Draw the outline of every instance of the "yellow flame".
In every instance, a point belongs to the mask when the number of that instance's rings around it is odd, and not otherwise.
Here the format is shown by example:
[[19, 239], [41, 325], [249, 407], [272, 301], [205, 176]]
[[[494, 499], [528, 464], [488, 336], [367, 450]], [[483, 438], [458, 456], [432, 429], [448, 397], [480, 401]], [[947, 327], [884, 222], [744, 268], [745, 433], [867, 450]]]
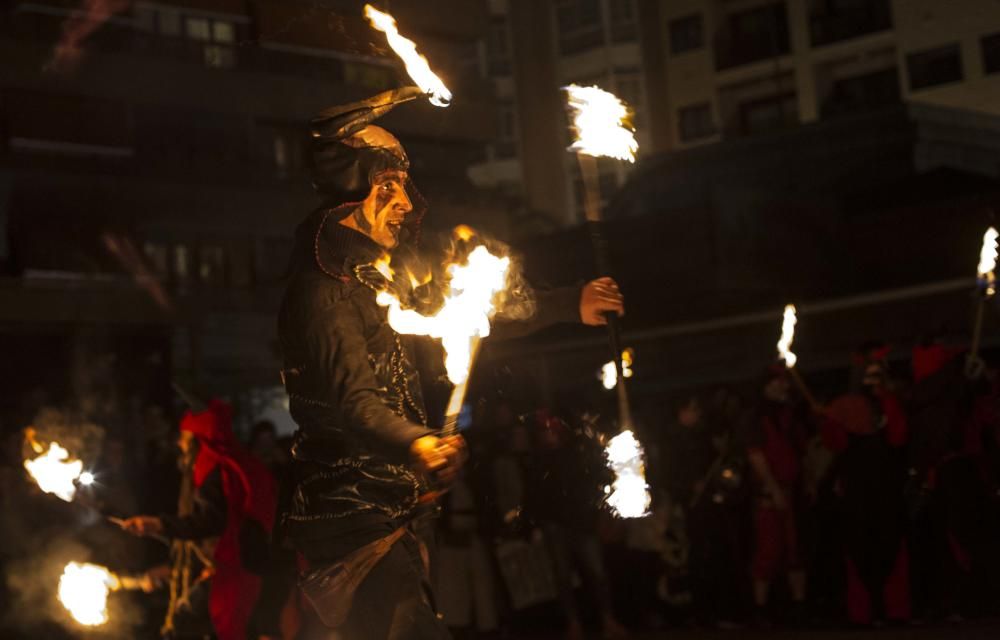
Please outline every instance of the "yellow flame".
[[121, 585], [119, 579], [105, 567], [88, 563], [69, 562], [65, 567], [59, 582], [58, 591], [58, 599], [76, 621], [85, 626], [101, 626], [108, 621], [107, 601], [109, 592], [119, 589]]
[[429, 95], [429, 101], [436, 106], [447, 107], [452, 99], [452, 94], [437, 75], [432, 72], [425, 56], [418, 53], [414, 42], [400, 35], [395, 20], [390, 14], [379, 11], [367, 3], [364, 8], [364, 13], [373, 27], [386, 34], [387, 40], [390, 46], [403, 61], [409, 75], [419, 88]]
[[[608, 390], [614, 389], [617, 385], [617, 370], [613, 361], [609, 361], [602, 366], [600, 377], [604, 388]], [[625, 349], [622, 353], [622, 370], [624, 378], [631, 378], [633, 374], [631, 367], [633, 360], [633, 356], [632, 349]]]
[[384, 254], [371, 265], [388, 280], [392, 280], [394, 277], [394, 272], [390, 265], [391, 259], [390, 254]]
[[611, 439], [604, 450], [610, 467], [616, 476], [612, 484], [608, 489], [607, 503], [617, 515], [623, 518], [638, 518], [648, 514], [651, 498], [645, 478], [644, 453], [641, 445], [631, 430], [626, 430]]
[[440, 338], [446, 354], [445, 366], [450, 381], [455, 384], [463, 383], [468, 378], [474, 344], [479, 339], [490, 334], [490, 320], [495, 310], [493, 301], [497, 293], [504, 289], [510, 258], [494, 256], [483, 246], [478, 246], [469, 254], [466, 264], [452, 264], [446, 269], [450, 276], [449, 290], [446, 294], [444, 306], [433, 316], [425, 316], [412, 309], [404, 309], [398, 299], [388, 291], [377, 293], [377, 303], [388, 308], [388, 322], [395, 331], [403, 334], [422, 335]]
[[454, 228], [453, 232], [456, 237], [463, 241], [468, 241], [476, 235], [474, 230], [470, 227], [466, 225], [459, 225]]
[[794, 367], [797, 361], [797, 355], [790, 350], [794, 339], [795, 327], [797, 321], [795, 305], [790, 304], [785, 306], [781, 335], [777, 344], [777, 348], [780, 357], [784, 359], [786, 367]]
[[75, 481], [79, 478], [83, 470], [83, 464], [81, 460], [70, 459], [69, 452], [56, 442], [51, 442], [46, 451], [34, 438], [32, 429], [28, 429], [25, 433], [34, 451], [41, 454], [35, 458], [24, 461], [24, 467], [43, 491], [57, 496], [67, 502], [72, 501], [76, 491]]
[[576, 85], [570, 85], [563, 88], [567, 93], [568, 104], [572, 111], [573, 123], [576, 139], [569, 149], [577, 152], [597, 157], [607, 157], [634, 162], [638, 144], [634, 135], [634, 131], [628, 123], [629, 115], [627, 106], [614, 95], [595, 86], [583, 87]]
[[986, 294], [992, 296], [995, 292], [996, 277], [994, 272], [996, 267], [998, 255], [998, 238], [1000, 235], [995, 228], [991, 227], [984, 234], [979, 263], [977, 268], [977, 272], [980, 279], [984, 281], [986, 288]]

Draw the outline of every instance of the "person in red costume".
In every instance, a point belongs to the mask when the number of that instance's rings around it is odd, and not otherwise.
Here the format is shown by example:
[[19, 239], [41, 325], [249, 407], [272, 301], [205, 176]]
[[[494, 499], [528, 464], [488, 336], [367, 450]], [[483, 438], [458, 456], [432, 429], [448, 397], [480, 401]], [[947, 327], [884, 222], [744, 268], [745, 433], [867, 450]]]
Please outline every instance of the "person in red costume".
[[908, 434], [907, 420], [900, 403], [888, 382], [887, 346], [865, 346], [854, 357], [852, 391], [831, 401], [821, 433], [825, 446], [838, 455], [835, 465], [836, 491], [839, 497], [847, 578], [847, 611], [850, 621], [856, 624], [877, 624], [886, 618], [901, 621], [910, 618], [908, 575], [908, 553], [905, 540], [906, 518], [903, 495], [906, 472], [905, 446]]
[[267, 469], [240, 446], [232, 432], [232, 407], [222, 400], [214, 399], [206, 406], [186, 412], [180, 423], [179, 447], [182, 476], [177, 515], [137, 516], [124, 520], [122, 527], [131, 533], [142, 536], [162, 536], [171, 540], [171, 564], [169, 572], [170, 602], [161, 634], [170, 638], [201, 637], [212, 633], [220, 640], [245, 640], [249, 620], [261, 588], [260, 568], [254, 562], [264, 560], [275, 511], [275, 490], [273, 478]]

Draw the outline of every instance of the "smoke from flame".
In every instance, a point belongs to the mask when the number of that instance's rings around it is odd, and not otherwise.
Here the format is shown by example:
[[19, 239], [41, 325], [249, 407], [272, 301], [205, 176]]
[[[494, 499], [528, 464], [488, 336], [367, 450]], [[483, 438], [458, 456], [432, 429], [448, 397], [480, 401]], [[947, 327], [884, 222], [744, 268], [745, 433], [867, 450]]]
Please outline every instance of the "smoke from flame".
[[83, 53], [82, 44], [89, 36], [113, 16], [127, 9], [131, 4], [131, 0], [83, 0], [79, 8], [64, 21], [62, 27], [62, 36], [54, 48], [52, 56], [45, 68], [60, 71], [70, 71], [79, 61]]
[[788, 304], [784, 310], [782, 329], [781, 335], [777, 344], [777, 349], [780, 357], [785, 361], [786, 367], [794, 367], [797, 361], [797, 355], [790, 350], [794, 339], [795, 327], [797, 321], [795, 305]]
[[[377, 293], [376, 303], [388, 308], [388, 324], [400, 334], [423, 335], [441, 339], [446, 355], [445, 366], [449, 380], [456, 385], [465, 382], [469, 375], [473, 353], [478, 340], [490, 335], [490, 321], [495, 311], [495, 297], [504, 289], [511, 258], [494, 256], [484, 245], [479, 245], [470, 252], [464, 264], [451, 263], [446, 270], [450, 277], [443, 307], [434, 315], [423, 315], [414, 309], [404, 309], [400, 300], [388, 290]], [[386, 264], [385, 269], [391, 273]]]
[[58, 599], [77, 622], [86, 626], [101, 626], [109, 620], [107, 605], [109, 592], [120, 588], [120, 580], [106, 568], [98, 565], [87, 563], [69, 562], [65, 567], [58, 586]]
[[436, 106], [447, 107], [452, 99], [452, 94], [437, 75], [430, 68], [426, 57], [418, 53], [414, 42], [400, 35], [395, 20], [390, 14], [379, 11], [367, 3], [364, 8], [364, 13], [373, 28], [386, 34], [387, 40], [391, 48], [402, 60], [409, 75], [419, 88], [428, 94], [430, 102]]
[[651, 500], [644, 474], [644, 455], [643, 448], [631, 430], [626, 430], [611, 439], [605, 450], [608, 463], [615, 474], [615, 479], [609, 488], [606, 502], [619, 517], [626, 518], [636, 518], [645, 516], [648, 512]]
[[573, 128], [577, 137], [570, 149], [579, 153], [596, 157], [605, 157], [634, 162], [638, 146], [633, 130], [629, 124], [629, 112], [625, 104], [614, 95], [595, 86], [583, 87], [576, 85], [570, 85], [562, 88], [567, 92], [568, 104], [572, 112]]
[[51, 442], [46, 450], [35, 438], [33, 429], [29, 428], [25, 430], [25, 436], [34, 451], [42, 455], [24, 461], [24, 467], [44, 492], [52, 494], [68, 502], [73, 500], [76, 490], [75, 482], [80, 476], [83, 471], [83, 462], [76, 459], [71, 459], [68, 451], [56, 442]]

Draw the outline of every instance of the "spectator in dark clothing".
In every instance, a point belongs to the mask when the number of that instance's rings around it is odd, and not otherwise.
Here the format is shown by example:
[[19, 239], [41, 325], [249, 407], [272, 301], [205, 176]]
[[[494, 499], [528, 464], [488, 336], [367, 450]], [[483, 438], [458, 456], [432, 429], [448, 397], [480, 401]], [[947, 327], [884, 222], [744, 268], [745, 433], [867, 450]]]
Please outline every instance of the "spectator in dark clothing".
[[801, 475], [807, 435], [805, 421], [793, 405], [788, 375], [783, 365], [776, 365], [768, 371], [757, 413], [748, 423], [745, 438], [747, 454], [755, 481], [753, 558], [752, 562], [753, 596], [758, 621], [764, 622], [770, 617], [766, 613], [772, 582], [780, 576], [786, 576], [792, 601], [799, 607], [805, 602], [806, 578], [800, 543], [798, 520], [801, 512]]
[[826, 447], [839, 454], [836, 463], [836, 489], [840, 497], [841, 524], [846, 560], [848, 617], [854, 624], [868, 624], [886, 619], [907, 620], [910, 615], [908, 575], [908, 555], [905, 539], [906, 517], [903, 496], [906, 468], [904, 448], [908, 434], [907, 420], [899, 402], [888, 384], [886, 348], [868, 347], [856, 356], [854, 391], [835, 399], [828, 407], [823, 436]]
[[611, 607], [612, 600], [600, 542], [597, 536], [597, 525], [601, 498], [600, 489], [608, 483], [602, 449], [587, 438], [576, 436], [565, 422], [541, 408], [535, 415], [535, 448], [527, 472], [525, 501], [527, 514], [542, 530], [553, 562], [560, 600], [567, 623], [567, 637], [575, 640], [583, 637], [582, 621], [575, 602], [572, 585], [573, 567], [580, 570], [594, 603], [598, 610], [604, 634], [608, 637], [623, 637], [627, 633], [615, 617]]

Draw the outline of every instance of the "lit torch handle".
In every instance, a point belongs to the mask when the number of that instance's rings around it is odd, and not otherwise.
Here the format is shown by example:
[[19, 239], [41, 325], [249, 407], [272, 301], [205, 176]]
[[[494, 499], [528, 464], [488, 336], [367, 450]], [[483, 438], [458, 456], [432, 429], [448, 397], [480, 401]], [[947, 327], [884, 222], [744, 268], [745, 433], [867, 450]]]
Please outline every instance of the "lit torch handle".
[[787, 369], [791, 378], [802, 395], [814, 413], [821, 414], [824, 412], [824, 408], [817, 400], [799, 373], [795, 366], [789, 366]]
[[[589, 227], [598, 273], [603, 276], [612, 274], [608, 257], [607, 244], [601, 225], [600, 208], [600, 185], [596, 158], [587, 154], [576, 153], [582, 177], [585, 215]], [[622, 362], [622, 347], [620, 325], [618, 316], [612, 312], [606, 312], [606, 316], [610, 347], [617, 375], [616, 389], [619, 413], [619, 427], [623, 430], [631, 428], [632, 423], [629, 397], [627, 393]]]
[[457, 384], [453, 387], [445, 413], [445, 421], [440, 434], [442, 438], [456, 435], [458, 432], [457, 421], [466, 395], [468, 382], [471, 377], [476, 358], [481, 341], [479, 337], [473, 337], [470, 351], [469, 370], [465, 380]]

